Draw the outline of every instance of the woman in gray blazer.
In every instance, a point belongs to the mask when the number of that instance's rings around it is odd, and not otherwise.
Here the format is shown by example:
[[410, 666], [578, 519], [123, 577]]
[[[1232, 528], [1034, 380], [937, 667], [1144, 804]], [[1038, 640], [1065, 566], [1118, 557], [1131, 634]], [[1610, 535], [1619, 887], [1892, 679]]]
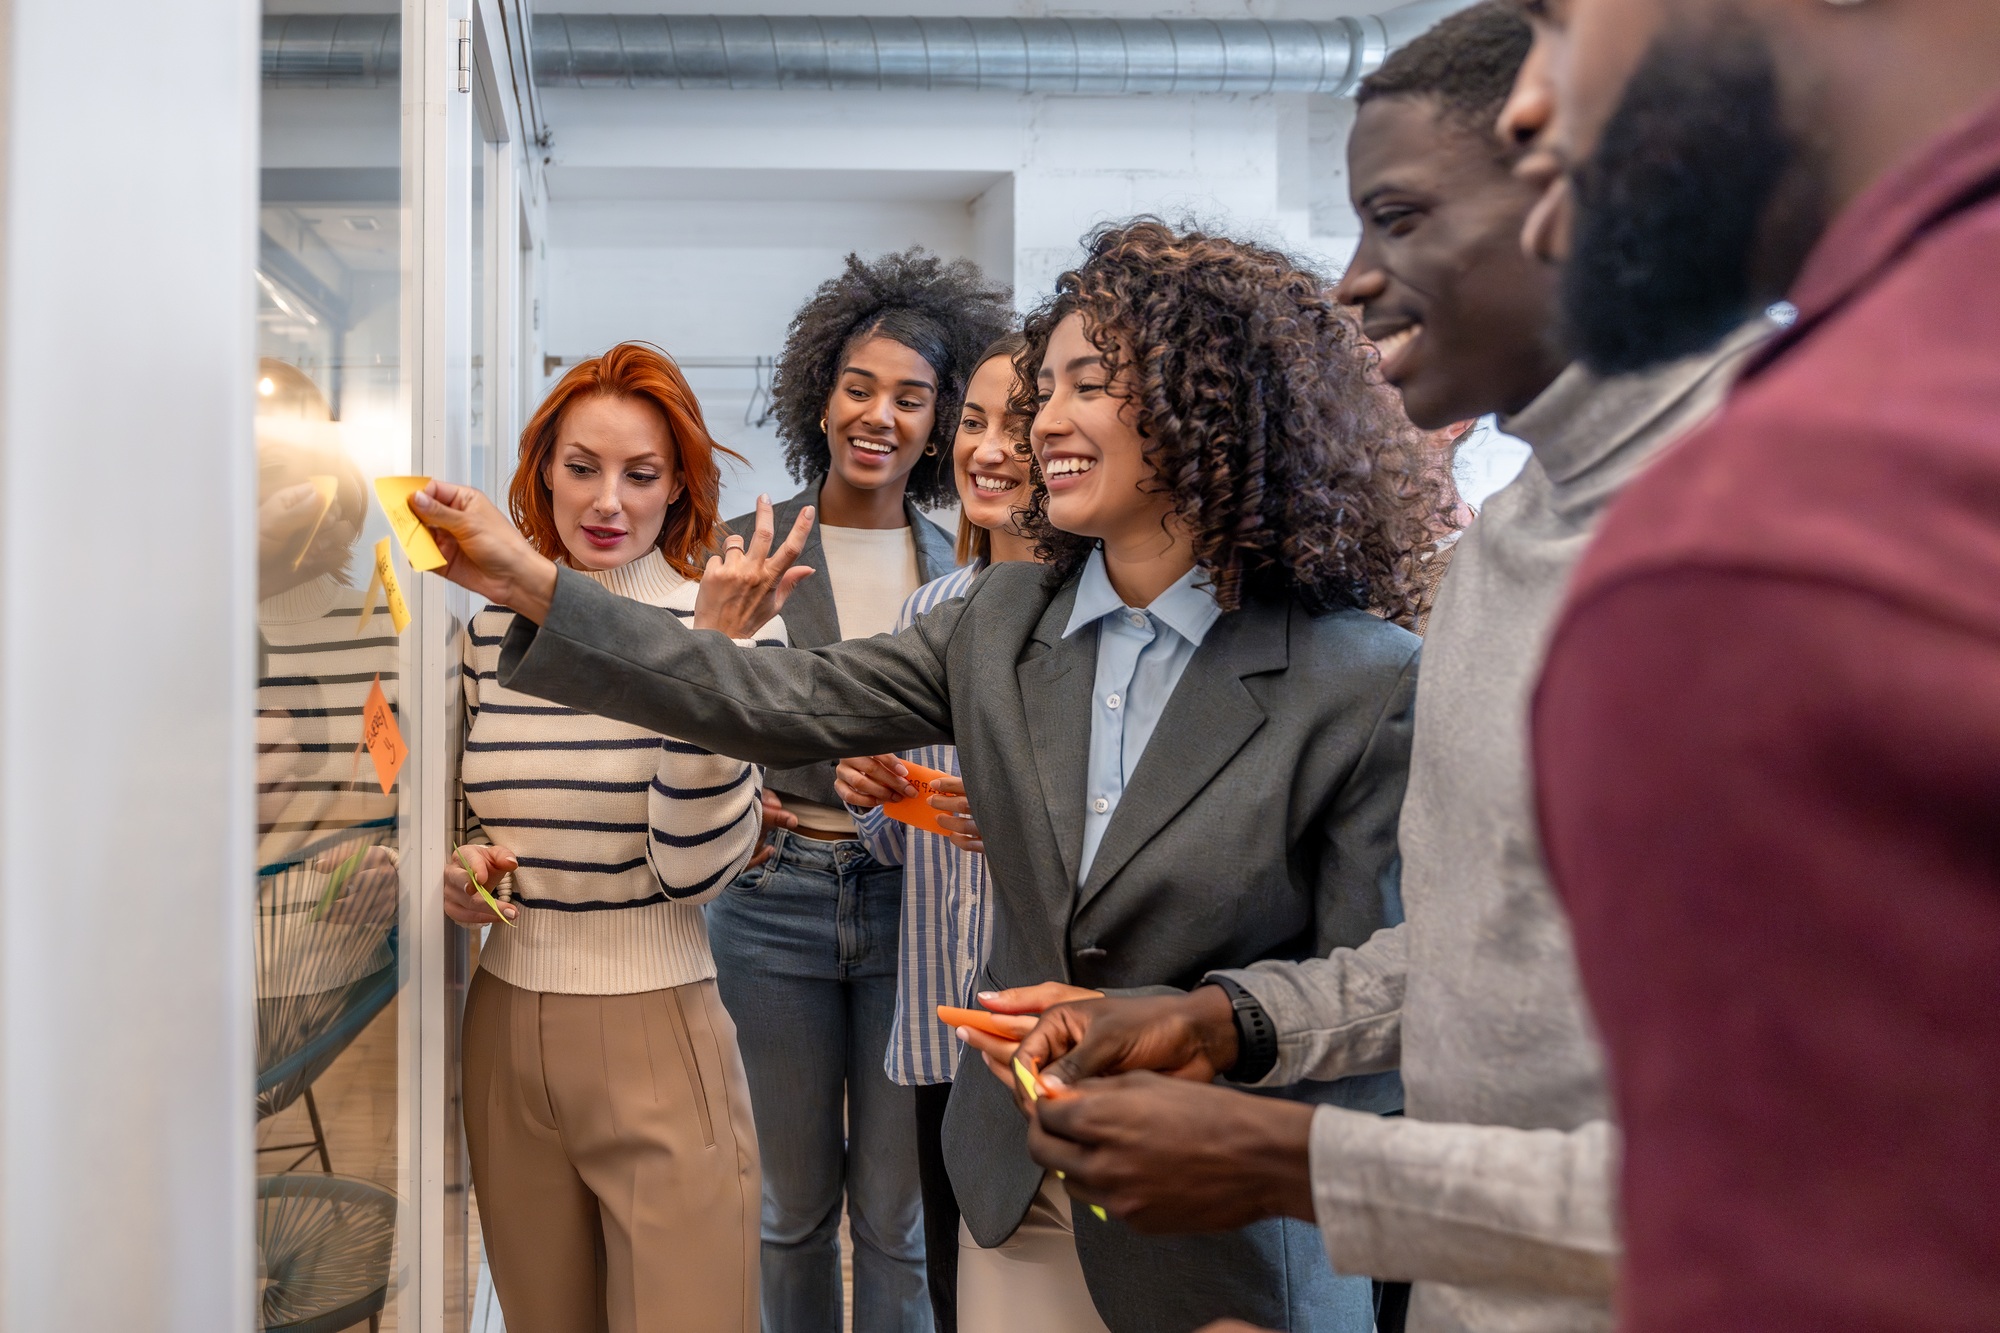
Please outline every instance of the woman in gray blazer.
[[[985, 990], [1056, 980], [1101, 990], [1193, 986], [1210, 970], [1352, 946], [1395, 917], [1396, 825], [1407, 759], [1418, 640], [1383, 617], [1408, 612], [1426, 520], [1443, 499], [1426, 479], [1415, 436], [1373, 374], [1372, 355], [1315, 274], [1272, 250], [1141, 221], [1093, 235], [1086, 260], [1028, 322], [1023, 381], [1034, 386], [1032, 443], [1049, 488], [1037, 519], [1051, 565], [1001, 564], [898, 636], [755, 653], [613, 597], [532, 555], [477, 492], [435, 483], [416, 510], [442, 536], [449, 576], [521, 613], [501, 655], [502, 683], [776, 767], [945, 742], [956, 744], [992, 871], [996, 922]], [[1281, 1329], [1366, 1333], [1372, 1325], [1367, 1282], [1332, 1274], [1312, 1226], [1278, 1218], [1218, 1236], [1146, 1238], [1081, 1211], [1074, 1216], [1075, 1248], [1097, 1312], [1116, 1333], [1174, 1333], [1226, 1315]], [[982, 1076], [956, 1081], [945, 1129], [946, 1156], [972, 1242], [996, 1248], [1051, 1198], [1006, 1088]], [[767, 513], [749, 544], [732, 536], [700, 594], [721, 623], [768, 615], [798, 581], [799, 528], [773, 553]], [[1388, 1112], [1400, 1103], [1393, 1075], [1294, 1090], [1293, 1095]]]

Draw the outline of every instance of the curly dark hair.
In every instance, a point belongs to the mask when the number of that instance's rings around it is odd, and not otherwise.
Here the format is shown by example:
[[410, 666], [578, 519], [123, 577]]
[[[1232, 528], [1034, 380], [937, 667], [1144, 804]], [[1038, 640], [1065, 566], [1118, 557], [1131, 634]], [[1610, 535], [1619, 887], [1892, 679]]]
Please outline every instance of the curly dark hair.
[[[1014, 408], [1033, 415], [1035, 382], [1052, 332], [1066, 317], [1079, 313], [1114, 386], [1123, 385], [1157, 486], [1169, 493], [1219, 605], [1234, 611], [1248, 598], [1295, 597], [1316, 614], [1344, 607], [1364, 608], [1408, 624], [1416, 609], [1418, 561], [1430, 545], [1449, 500], [1395, 394], [1375, 377], [1373, 352], [1318, 272], [1273, 249], [1142, 218], [1098, 229], [1086, 239], [1087, 259], [1057, 281], [1057, 293], [1026, 319]], [[1045, 491], [1038, 490], [1025, 520], [1057, 584], [1078, 572], [1095, 543], [1050, 525]]]
[[1446, 116], [1498, 144], [1493, 128], [1533, 43], [1533, 33], [1516, 0], [1485, 0], [1447, 17], [1388, 56], [1378, 69], [1362, 80], [1355, 95], [1358, 106], [1380, 98], [1400, 96], [1437, 98]]
[[831, 465], [830, 444], [821, 425], [846, 353], [871, 336], [884, 336], [914, 351], [929, 364], [937, 378], [936, 419], [931, 438], [938, 452], [920, 459], [908, 479], [908, 495], [928, 508], [955, 499], [950, 450], [966, 385], [985, 348], [1006, 331], [1013, 318], [1009, 291], [990, 284], [977, 267], [966, 260], [946, 261], [917, 247], [866, 262], [850, 252], [842, 273], [821, 285], [792, 319], [771, 387], [773, 413], [790, 475], [801, 483], [825, 477]]

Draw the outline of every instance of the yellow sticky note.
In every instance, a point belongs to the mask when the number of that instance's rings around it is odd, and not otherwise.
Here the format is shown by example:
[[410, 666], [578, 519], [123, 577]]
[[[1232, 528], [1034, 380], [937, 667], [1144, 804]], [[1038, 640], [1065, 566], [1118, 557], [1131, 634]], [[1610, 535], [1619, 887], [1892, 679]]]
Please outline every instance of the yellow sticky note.
[[301, 565], [337, 496], [339, 482], [336, 476], [324, 474], [314, 474], [306, 479], [312, 485], [320, 501], [319, 511], [311, 528], [308, 532], [292, 567], [295, 571]]
[[380, 787], [384, 794], [389, 793], [409, 752], [381, 687], [377, 673], [364, 705], [362, 714], [363, 728], [361, 744], [366, 747], [374, 764]]
[[377, 478], [374, 483], [378, 498], [396, 536], [413, 568], [420, 570], [437, 569], [446, 562], [431, 536], [409, 505], [409, 498], [432, 480], [425, 476], [389, 476]]
[[375, 550], [375, 577], [381, 582], [396, 633], [400, 635], [407, 627], [411, 619], [409, 611], [394, 570], [390, 539], [384, 538], [377, 543]]
[[[1039, 1101], [1043, 1095], [1043, 1091], [1036, 1075], [1017, 1056], [1012, 1063], [1013, 1072], [1031, 1101]], [[1090, 1211], [1101, 1221], [1108, 1221], [1108, 1215], [1100, 1205], [1090, 1204]], [[1065, 1174], [1059, 1170], [1055, 1173], [1059, 1179], [1066, 1179]]]

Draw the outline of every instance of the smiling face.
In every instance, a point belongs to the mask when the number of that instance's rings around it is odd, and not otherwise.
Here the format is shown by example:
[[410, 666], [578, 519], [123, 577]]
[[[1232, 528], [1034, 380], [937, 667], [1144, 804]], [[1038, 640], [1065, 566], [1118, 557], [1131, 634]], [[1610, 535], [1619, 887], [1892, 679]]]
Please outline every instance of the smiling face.
[[610, 570], [640, 558], [657, 545], [669, 510], [681, 491], [675, 452], [663, 415], [648, 402], [635, 398], [596, 395], [577, 399], [558, 420], [556, 442], [543, 477], [550, 490], [555, 525], [572, 567], [584, 570]]
[[1063, 531], [1098, 539], [1129, 559], [1140, 559], [1152, 547], [1166, 548], [1172, 542], [1163, 525], [1173, 511], [1171, 497], [1159, 486], [1135, 422], [1127, 367], [1114, 383], [1106, 373], [1102, 354], [1088, 337], [1082, 314], [1070, 314], [1051, 333], [1037, 381], [1038, 410], [1031, 429], [1031, 446], [1043, 473], [1049, 522]]
[[919, 353], [885, 336], [868, 337], [846, 352], [826, 409], [826, 428], [831, 458], [831, 481], [857, 491], [875, 491], [887, 487], [902, 487], [929, 442], [936, 423], [937, 375]]
[[954, 443], [954, 473], [965, 517], [975, 526], [990, 531], [1015, 531], [1017, 512], [1028, 504], [1030, 464], [1017, 448], [1006, 418], [1007, 401], [1015, 379], [1012, 358], [994, 355], [979, 366], [969, 382]]
[[1361, 307], [1365, 333], [1381, 349], [1383, 378], [1401, 392], [1411, 421], [1429, 430], [1490, 412], [1514, 413], [1527, 405], [1559, 372], [1563, 361], [1553, 347], [1556, 275], [1521, 252], [1522, 224], [1542, 192], [1538, 185], [1515, 178], [1496, 140], [1452, 117], [1435, 97], [1410, 95], [1379, 97], [1362, 106], [1349, 142], [1349, 171], [1354, 204], [1363, 224], [1361, 242], [1336, 294], [1339, 301]]

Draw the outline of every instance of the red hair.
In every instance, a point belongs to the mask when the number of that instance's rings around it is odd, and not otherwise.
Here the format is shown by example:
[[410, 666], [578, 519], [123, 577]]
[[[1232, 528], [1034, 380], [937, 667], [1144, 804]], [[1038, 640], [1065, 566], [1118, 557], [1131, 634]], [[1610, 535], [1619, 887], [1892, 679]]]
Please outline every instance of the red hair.
[[579, 399], [592, 396], [634, 399], [651, 404], [663, 419], [683, 490], [666, 514], [657, 545], [669, 566], [686, 578], [698, 579], [707, 555], [719, 546], [719, 453], [743, 462], [742, 457], [714, 440], [708, 433], [695, 395], [672, 360], [652, 345], [624, 342], [571, 368], [550, 392], [522, 433], [519, 463], [509, 489], [509, 506], [514, 522], [535, 549], [548, 558], [561, 560], [566, 552], [555, 523], [551, 488], [544, 477], [556, 445], [561, 415]]

